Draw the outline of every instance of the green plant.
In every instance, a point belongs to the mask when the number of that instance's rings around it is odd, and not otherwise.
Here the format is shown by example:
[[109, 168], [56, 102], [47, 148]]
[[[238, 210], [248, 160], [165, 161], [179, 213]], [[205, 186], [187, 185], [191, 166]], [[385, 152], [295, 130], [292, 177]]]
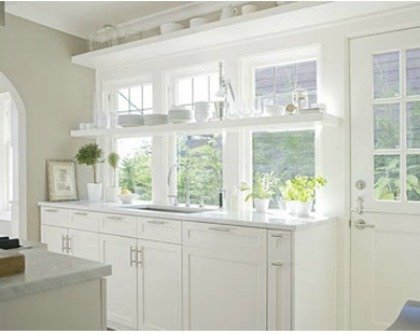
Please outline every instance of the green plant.
[[84, 164], [88, 166], [91, 166], [93, 170], [94, 182], [94, 183], [98, 183], [97, 180], [97, 164], [102, 162], [103, 151], [100, 149], [98, 144], [94, 143], [90, 143], [85, 145], [81, 147], [75, 157], [78, 163], [80, 164]]
[[120, 158], [118, 154], [114, 152], [113, 152], [108, 155], [108, 162], [111, 167], [113, 170], [113, 186], [116, 187], [116, 174]]
[[253, 186], [252, 188], [247, 185], [249, 184], [242, 182], [240, 186], [240, 190], [248, 192], [248, 194], [245, 199], [246, 202], [252, 198], [255, 199], [271, 199], [275, 194], [273, 187], [275, 180], [273, 173], [262, 174], [256, 173], [254, 177]]
[[327, 183], [326, 178], [320, 177], [297, 176], [290, 180], [287, 180], [285, 184], [282, 189], [282, 196], [285, 201], [293, 201], [308, 202], [314, 200], [315, 190], [323, 186]]

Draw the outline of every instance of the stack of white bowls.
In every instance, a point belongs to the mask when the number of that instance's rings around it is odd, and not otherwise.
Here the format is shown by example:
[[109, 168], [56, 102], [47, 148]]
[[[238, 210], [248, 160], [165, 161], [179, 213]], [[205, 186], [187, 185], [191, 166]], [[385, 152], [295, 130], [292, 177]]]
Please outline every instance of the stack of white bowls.
[[169, 122], [174, 124], [179, 123], [190, 123], [194, 121], [194, 117], [192, 111], [188, 109], [178, 107], [174, 107], [168, 111], [168, 120]]
[[133, 127], [140, 126], [144, 125], [144, 117], [143, 115], [135, 114], [123, 114], [118, 116], [118, 125], [124, 127]]
[[165, 124], [168, 122], [167, 115], [161, 114], [152, 114], [148, 115], [144, 115], [144, 125], [149, 126]]
[[207, 122], [210, 118], [211, 117], [210, 110], [210, 103], [206, 101], [199, 101], [194, 104], [195, 118], [197, 122]]

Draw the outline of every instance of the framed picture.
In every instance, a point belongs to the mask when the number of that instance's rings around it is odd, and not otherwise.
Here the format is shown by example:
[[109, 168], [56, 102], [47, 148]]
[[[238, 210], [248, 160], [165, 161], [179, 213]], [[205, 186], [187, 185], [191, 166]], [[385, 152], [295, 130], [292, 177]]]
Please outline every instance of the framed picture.
[[74, 161], [70, 160], [48, 160], [47, 163], [48, 194], [49, 201], [69, 201], [78, 200], [77, 186], [76, 179], [76, 166]]

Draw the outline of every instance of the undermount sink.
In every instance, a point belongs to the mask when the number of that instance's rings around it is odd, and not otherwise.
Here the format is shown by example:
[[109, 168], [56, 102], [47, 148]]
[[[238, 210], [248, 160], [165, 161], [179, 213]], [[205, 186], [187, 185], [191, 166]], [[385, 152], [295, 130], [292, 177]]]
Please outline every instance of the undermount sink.
[[214, 211], [217, 210], [213, 208], [195, 207], [171, 206], [149, 205], [148, 205], [128, 205], [124, 206], [121, 206], [121, 208], [150, 211], [162, 212], [183, 213], [189, 214], [190, 213], [197, 213], [210, 211]]

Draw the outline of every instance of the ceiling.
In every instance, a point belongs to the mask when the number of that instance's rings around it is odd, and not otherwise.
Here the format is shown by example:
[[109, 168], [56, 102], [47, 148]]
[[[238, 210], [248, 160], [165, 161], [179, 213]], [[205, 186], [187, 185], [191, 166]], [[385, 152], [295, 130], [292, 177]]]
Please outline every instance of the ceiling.
[[135, 20], [162, 12], [167, 12], [192, 3], [189, 1], [6, 1], [6, 12], [46, 26], [84, 38], [88, 38], [91, 34], [99, 29], [105, 24], [118, 24]]

